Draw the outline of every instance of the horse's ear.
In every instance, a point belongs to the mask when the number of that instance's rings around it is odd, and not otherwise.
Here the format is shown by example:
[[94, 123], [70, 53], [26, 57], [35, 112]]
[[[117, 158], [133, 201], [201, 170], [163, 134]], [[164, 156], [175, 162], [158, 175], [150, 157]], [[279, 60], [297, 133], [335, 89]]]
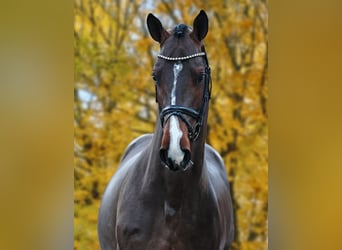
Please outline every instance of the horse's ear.
[[203, 40], [207, 34], [208, 30], [208, 18], [206, 13], [204, 12], [206, 11], [201, 10], [194, 20], [193, 25], [193, 30], [191, 34], [191, 35], [193, 38], [198, 40], [199, 42]]
[[147, 23], [148, 29], [150, 34], [153, 39], [161, 44], [163, 43], [168, 36], [169, 34], [163, 27], [161, 23], [158, 18], [153, 15], [154, 14], [149, 13], [149, 14], [147, 17]]

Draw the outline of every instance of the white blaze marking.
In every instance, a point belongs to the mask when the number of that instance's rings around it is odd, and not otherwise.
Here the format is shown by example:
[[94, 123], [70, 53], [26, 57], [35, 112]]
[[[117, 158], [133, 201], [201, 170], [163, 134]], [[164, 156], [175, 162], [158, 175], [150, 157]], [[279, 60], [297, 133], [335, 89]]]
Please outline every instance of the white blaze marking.
[[[171, 116], [170, 119], [170, 125], [169, 129], [170, 135], [170, 144], [168, 152], [168, 157], [172, 159], [176, 164], [180, 164], [184, 157], [184, 152], [181, 150], [180, 145], [180, 141], [182, 137], [183, 133], [180, 129], [178, 118], [174, 117], [176, 116]], [[176, 105], [176, 92], [177, 78], [183, 67], [182, 63], [179, 62], [174, 64], [173, 70], [174, 76], [173, 88], [171, 94], [171, 105]]]
[[180, 164], [184, 157], [184, 152], [181, 150], [180, 145], [180, 140], [183, 134], [181, 130], [180, 129], [178, 120], [175, 116], [171, 116], [170, 119], [170, 126], [169, 130], [170, 134], [170, 144], [168, 152], [168, 157], [172, 159], [176, 164]]
[[176, 103], [176, 90], [177, 80], [178, 76], [181, 71], [183, 67], [182, 63], [178, 62], [180, 63], [175, 63], [173, 68], [174, 78], [173, 87], [171, 95], [171, 105], [175, 105]]

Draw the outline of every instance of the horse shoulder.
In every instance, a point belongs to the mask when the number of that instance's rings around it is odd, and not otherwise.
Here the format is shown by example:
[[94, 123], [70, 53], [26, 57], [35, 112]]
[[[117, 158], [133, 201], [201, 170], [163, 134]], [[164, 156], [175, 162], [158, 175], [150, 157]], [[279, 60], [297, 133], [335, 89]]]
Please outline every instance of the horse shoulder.
[[216, 201], [216, 206], [218, 211], [219, 219], [221, 226], [221, 239], [226, 239], [221, 243], [229, 246], [233, 238], [234, 234], [233, 211], [232, 201], [229, 184], [228, 182], [226, 169], [222, 158], [218, 152], [212, 147], [206, 144], [205, 149], [205, 161], [207, 172], [208, 185], [214, 200]]
[[146, 148], [146, 144], [150, 142], [152, 138], [152, 134], [147, 134], [139, 137], [132, 141], [128, 146], [123, 156], [116, 172], [111, 179], [107, 186], [103, 196], [100, 208], [99, 214], [98, 227], [98, 231], [102, 249], [111, 249], [115, 247], [116, 237], [115, 235], [117, 206], [119, 199], [120, 190], [124, 185], [125, 180], [129, 173], [134, 169], [135, 163], [139, 158], [142, 152]]
[[127, 147], [122, 157], [120, 166], [121, 164], [129, 157], [141, 152], [142, 150], [146, 148], [146, 145], [150, 143], [152, 139], [153, 135], [154, 134], [144, 134], [133, 140]]
[[152, 137], [151, 133], [146, 135], [143, 135], [137, 138], [130, 143], [125, 151], [117, 170], [110, 181], [105, 191], [102, 203], [106, 203], [107, 199], [112, 199], [117, 196], [118, 193], [121, 186], [129, 172], [136, 166], [135, 163], [143, 151], [146, 147], [146, 143], [149, 143]]
[[226, 171], [224, 163], [222, 158], [218, 152], [211, 146], [209, 144], [205, 144], [205, 161], [210, 171], [211, 174], [213, 170], [214, 171], [218, 174], [223, 175], [225, 178], [226, 176]]

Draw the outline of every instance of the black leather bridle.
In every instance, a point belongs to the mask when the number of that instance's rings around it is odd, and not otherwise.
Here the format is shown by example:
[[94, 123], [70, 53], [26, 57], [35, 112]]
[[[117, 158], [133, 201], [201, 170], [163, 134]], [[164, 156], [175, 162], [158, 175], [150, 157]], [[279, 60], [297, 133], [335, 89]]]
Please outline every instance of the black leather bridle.
[[[200, 133], [201, 128], [203, 125], [203, 118], [206, 104], [209, 100], [211, 95], [211, 80], [210, 69], [207, 57], [205, 51], [204, 47], [202, 47], [202, 52], [194, 54], [189, 56], [181, 57], [167, 57], [162, 55], [158, 55], [159, 58], [170, 61], [182, 61], [191, 59], [196, 57], [203, 56], [205, 60], [206, 64], [204, 75], [205, 75], [205, 84], [204, 89], [201, 106], [199, 110], [196, 110], [192, 108], [179, 105], [170, 105], [163, 108], [160, 112], [160, 121], [163, 128], [165, 122], [173, 115], [178, 116], [186, 125], [188, 129], [188, 136], [191, 142], [195, 141], [198, 137]], [[185, 116], [189, 116], [196, 121], [194, 126], [192, 126]], [[157, 97], [157, 84], [156, 87], [156, 102], [158, 102]]]

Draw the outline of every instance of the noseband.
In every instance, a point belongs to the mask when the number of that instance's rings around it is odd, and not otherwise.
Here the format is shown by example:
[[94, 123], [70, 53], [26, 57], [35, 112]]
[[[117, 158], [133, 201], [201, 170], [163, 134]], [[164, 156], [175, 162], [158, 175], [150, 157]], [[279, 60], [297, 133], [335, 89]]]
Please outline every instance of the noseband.
[[[194, 108], [177, 105], [171, 105], [167, 106], [160, 111], [160, 117], [162, 128], [165, 122], [173, 115], [178, 116], [186, 125], [188, 129], [188, 135], [189, 139], [193, 142], [198, 138], [201, 128], [203, 124], [203, 120], [205, 105], [210, 98], [211, 92], [211, 84], [210, 69], [207, 57], [205, 52], [201, 52], [195, 54], [183, 57], [167, 57], [163, 55], [159, 54], [158, 57], [168, 61], [183, 61], [191, 59], [197, 57], [204, 56], [206, 64], [205, 71], [205, 84], [204, 89], [201, 106], [199, 110], [192, 109]], [[193, 128], [190, 123], [185, 116], [189, 116], [193, 118], [196, 122]], [[158, 103], [157, 96], [157, 85], [156, 88], [156, 100]]]

